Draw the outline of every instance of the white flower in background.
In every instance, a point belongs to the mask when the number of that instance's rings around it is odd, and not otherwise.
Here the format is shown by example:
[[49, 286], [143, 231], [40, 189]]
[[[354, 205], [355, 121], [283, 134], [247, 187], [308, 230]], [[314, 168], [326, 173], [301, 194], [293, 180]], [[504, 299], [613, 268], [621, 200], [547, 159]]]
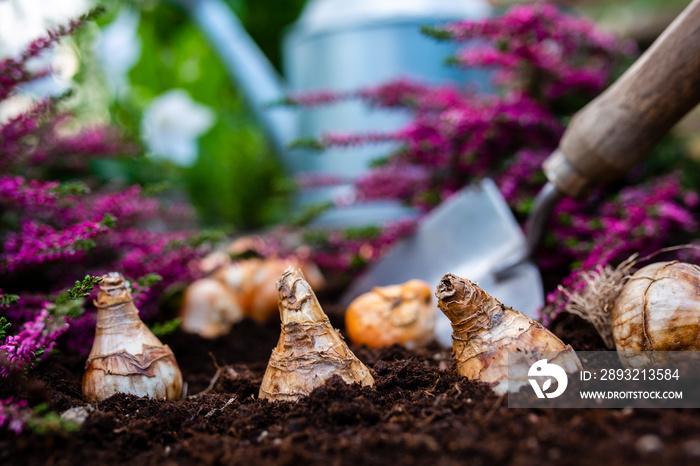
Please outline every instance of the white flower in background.
[[0, 0], [0, 58], [16, 57], [22, 53], [29, 43], [45, 34], [48, 28], [52, 28], [76, 18], [83, 14], [89, 9], [90, 3], [86, 0]]
[[215, 115], [210, 108], [194, 102], [186, 91], [181, 89], [172, 89], [155, 98], [145, 110], [141, 126], [142, 137], [152, 156], [169, 160], [178, 165], [185, 167], [193, 165], [196, 160], [198, 152], [197, 139], [214, 125]]
[[128, 73], [136, 64], [141, 56], [142, 44], [138, 34], [140, 15], [135, 9], [125, 8], [120, 11], [115, 20], [102, 29], [96, 43], [96, 49], [100, 67], [112, 92], [118, 94], [128, 83]]

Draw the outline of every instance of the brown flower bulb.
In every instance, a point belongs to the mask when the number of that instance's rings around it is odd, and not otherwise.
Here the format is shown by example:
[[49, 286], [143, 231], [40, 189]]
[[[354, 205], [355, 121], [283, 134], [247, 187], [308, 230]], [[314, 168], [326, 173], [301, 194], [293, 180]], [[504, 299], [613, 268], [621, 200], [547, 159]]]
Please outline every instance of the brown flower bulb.
[[92, 349], [88, 357], [82, 384], [83, 396], [89, 401], [100, 401], [118, 393], [154, 398], [180, 399], [182, 393], [183, 381], [179, 367], [170, 348], [159, 341], [138, 317], [138, 309], [134, 306], [129, 285], [120, 273], [113, 272], [103, 277], [95, 304], [98, 310], [95, 338]]
[[222, 269], [216, 274], [216, 278], [227, 284], [238, 296], [240, 305], [245, 316], [261, 323], [267, 322], [278, 315], [278, 292], [274, 284], [279, 276], [290, 266], [300, 268], [308, 278], [309, 283], [317, 290], [325, 284], [323, 276], [315, 264], [294, 258], [270, 258], [262, 259], [248, 259], [238, 261]]
[[260, 388], [259, 397], [272, 400], [296, 401], [306, 396], [334, 375], [339, 375], [346, 383], [359, 383], [363, 385], [374, 385], [374, 380], [368, 369], [350, 350], [339, 333], [332, 327], [309, 284], [305, 279], [300, 270], [290, 267], [282, 275], [277, 284], [279, 295], [279, 310], [282, 323], [279, 341], [271, 356]]
[[521, 313], [505, 306], [469, 280], [458, 277], [452, 274], [448, 274], [443, 277], [436, 290], [439, 308], [450, 319], [453, 329], [453, 353], [459, 374], [471, 380], [493, 384], [494, 391], [501, 395], [528, 383], [526, 379], [527, 370], [518, 372], [524, 374], [524, 379], [513, 380], [509, 388], [508, 380], [509, 352], [521, 352], [521, 359], [519, 363], [530, 365], [541, 358], [542, 353], [557, 352], [557, 356], [549, 361], [561, 366], [566, 372], [571, 373], [581, 369], [580, 361], [571, 347], [567, 345], [540, 324]]
[[221, 251], [214, 251], [197, 261], [195, 264], [196, 269], [205, 274], [210, 274], [215, 272], [221, 268], [229, 265], [232, 261], [230, 256], [228, 253]]
[[377, 287], [353, 300], [348, 307], [345, 318], [346, 330], [349, 339], [356, 345], [365, 345], [372, 348], [399, 344], [409, 348], [426, 345], [434, 339], [436, 309], [432, 299], [432, 290], [428, 284], [420, 280], [411, 280], [403, 284], [381, 287]]
[[[654, 263], [640, 269], [628, 278], [613, 306], [611, 323], [613, 339], [621, 360], [627, 367], [641, 367], [655, 361], [654, 353], [660, 351], [696, 351], [700, 349], [700, 266], [674, 261]], [[624, 354], [630, 352], [642, 352], [635, 354]]]
[[217, 279], [204, 278], [191, 283], [186, 290], [183, 300], [183, 305], [180, 312], [181, 327], [185, 332], [197, 334], [204, 338], [216, 338], [228, 334], [235, 323], [240, 322], [243, 318], [243, 313], [235, 293]]

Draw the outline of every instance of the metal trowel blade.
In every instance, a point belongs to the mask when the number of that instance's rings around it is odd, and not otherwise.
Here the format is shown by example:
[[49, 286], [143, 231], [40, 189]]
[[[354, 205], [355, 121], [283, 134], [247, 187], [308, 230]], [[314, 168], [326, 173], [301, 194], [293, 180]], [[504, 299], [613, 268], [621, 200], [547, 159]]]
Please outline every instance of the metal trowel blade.
[[[340, 300], [345, 306], [354, 298], [376, 286], [383, 286], [402, 283], [411, 279], [422, 279], [435, 288], [444, 274], [449, 273], [471, 280], [504, 304], [534, 318], [544, 299], [540, 274], [535, 265], [528, 261], [519, 265], [505, 278], [497, 280], [493, 272], [504, 260], [515, 254], [522, 254], [526, 246], [525, 236], [494, 182], [487, 178], [474, 186], [468, 187], [442, 204], [423, 219], [416, 233], [400, 242], [383, 258], [354, 281]], [[449, 320], [439, 311], [435, 338], [444, 345], [450, 346], [452, 329]]]

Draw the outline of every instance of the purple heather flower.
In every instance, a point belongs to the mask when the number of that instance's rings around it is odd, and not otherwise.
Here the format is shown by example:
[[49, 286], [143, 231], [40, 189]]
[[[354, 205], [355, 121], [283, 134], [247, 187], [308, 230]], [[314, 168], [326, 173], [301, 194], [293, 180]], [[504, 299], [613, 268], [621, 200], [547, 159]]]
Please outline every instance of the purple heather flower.
[[[7, 376], [9, 371], [26, 369], [36, 360], [46, 356], [55, 347], [57, 338], [68, 329], [67, 318], [54, 316], [50, 312], [54, 304], [44, 302], [42, 311], [31, 321], [23, 323], [22, 329], [18, 334], [7, 336], [0, 348], [0, 356], [3, 362], [0, 366], [0, 375]], [[39, 353], [43, 356], [37, 358]]]
[[33, 413], [33, 409], [29, 408], [26, 400], [15, 400], [11, 397], [6, 399], [0, 399], [0, 428], [6, 428], [12, 431], [16, 434], [22, 433], [24, 427], [31, 417]]

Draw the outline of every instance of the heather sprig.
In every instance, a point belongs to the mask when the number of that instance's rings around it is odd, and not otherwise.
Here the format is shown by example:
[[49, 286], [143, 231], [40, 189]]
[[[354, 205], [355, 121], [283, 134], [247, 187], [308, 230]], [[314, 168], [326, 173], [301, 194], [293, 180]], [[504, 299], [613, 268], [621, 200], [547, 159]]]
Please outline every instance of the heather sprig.
[[6, 58], [0, 62], [0, 100], [7, 98], [16, 88], [19, 84], [30, 81], [45, 73], [46, 72], [32, 73], [27, 70], [27, 65], [30, 60], [37, 57], [44, 51], [56, 44], [61, 38], [74, 34], [85, 22], [90, 20], [102, 13], [105, 8], [99, 7], [75, 20], [70, 21], [67, 25], [60, 25], [54, 29], [47, 31], [46, 35], [37, 39], [30, 43], [26, 50], [17, 58]]
[[22, 268], [26, 269], [45, 263], [77, 258], [95, 246], [95, 237], [105, 234], [109, 231], [108, 225], [113, 222], [113, 216], [106, 215], [98, 221], [85, 221], [74, 224], [61, 230], [57, 230], [48, 225], [29, 220], [23, 223], [19, 232], [9, 234], [4, 244], [4, 251], [0, 257], [3, 261], [2, 272], [10, 273]]
[[56, 346], [58, 338], [68, 329], [70, 320], [82, 314], [84, 310], [82, 306], [84, 298], [88, 297], [94, 286], [100, 282], [101, 278], [87, 275], [82, 281], [76, 281], [74, 286], [60, 294], [53, 302], [42, 302], [42, 310], [33, 320], [24, 322], [22, 328], [18, 334], [8, 336], [0, 347], [0, 375], [6, 376], [12, 371], [27, 369], [43, 357]]
[[181, 320], [180, 318], [174, 318], [167, 321], [161, 322], [157, 322], [149, 326], [149, 328], [154, 335], [158, 337], [162, 337], [169, 334], [173, 333], [180, 326]]
[[[19, 300], [19, 296], [15, 295], [10, 295], [2, 293], [2, 291], [0, 288], [0, 310], [8, 307], [14, 304]], [[11, 327], [11, 323], [4, 316], [0, 316], [0, 342], [2, 342], [10, 327]]]
[[11, 323], [9, 323], [5, 317], [0, 317], [0, 341], [2, 341], [7, 333], [8, 329], [11, 327]]
[[16, 303], [19, 299], [19, 296], [10, 294], [6, 294], [2, 293], [2, 291], [0, 288], [0, 309], [4, 308]]
[[308, 232], [305, 237], [306, 242], [313, 247], [312, 257], [319, 266], [332, 273], [359, 272], [368, 264], [374, 262], [389, 250], [396, 241], [413, 233], [417, 225], [417, 218], [408, 218], [385, 223], [380, 226], [329, 232]]
[[96, 285], [102, 281], [102, 277], [97, 277], [86, 275], [83, 280], [77, 280], [72, 288], [60, 294], [56, 300], [56, 306], [60, 307], [65, 305], [71, 301], [81, 300], [90, 296], [90, 293]]
[[7, 377], [10, 372], [27, 369], [32, 366], [34, 362], [39, 360], [56, 346], [56, 341], [68, 328], [67, 317], [54, 315], [55, 306], [51, 303], [45, 302], [42, 311], [32, 320], [24, 323], [19, 333], [7, 336], [4, 342], [0, 347], [0, 376]]

